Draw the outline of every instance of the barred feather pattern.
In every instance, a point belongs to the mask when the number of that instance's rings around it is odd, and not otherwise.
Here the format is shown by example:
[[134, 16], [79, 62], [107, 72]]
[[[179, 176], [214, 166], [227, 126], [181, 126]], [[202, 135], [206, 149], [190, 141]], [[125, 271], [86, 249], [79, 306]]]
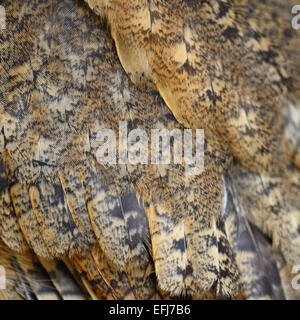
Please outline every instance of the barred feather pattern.
[[[248, 27], [246, 7], [230, 5], [222, 1], [212, 1], [213, 5], [182, 4], [187, 18], [185, 28], [175, 40], [173, 31], [178, 29], [184, 16], [165, 3], [153, 0], [150, 10], [155, 17], [152, 28], [157, 37], [167, 40], [164, 49], [155, 39], [149, 52], [138, 27], [146, 28], [144, 14], [150, 15], [146, 3], [137, 7], [140, 1], [133, 1], [125, 7], [123, 1], [87, 1], [100, 18], [90, 10], [84, 1], [70, 0], [58, 1], [24, 0], [20, 8], [16, 1], [5, 0], [6, 30], [0, 30], [0, 202], [1, 264], [9, 271], [7, 291], [0, 291], [0, 298], [77, 299], [157, 299], [186, 298], [205, 299], [218, 298], [275, 299], [298, 294], [289, 289], [290, 264], [299, 263], [299, 202], [297, 198], [299, 187], [296, 152], [298, 148], [293, 133], [299, 124], [287, 112], [285, 117], [276, 117], [284, 93], [290, 107], [298, 98], [292, 87], [286, 87], [281, 56], [268, 64], [263, 55], [251, 63], [263, 77], [268, 69], [272, 76], [263, 88], [275, 107], [257, 112], [260, 105], [253, 105], [254, 125], [257, 116], [270, 117], [266, 127], [255, 130], [256, 143], [242, 144], [253, 134], [248, 132], [239, 143], [235, 139], [251, 116], [242, 103], [237, 111], [218, 108], [222, 105], [233, 105], [236, 98], [229, 95], [236, 90], [234, 75], [242, 70], [222, 70], [235, 59], [230, 46], [245, 49], [240, 42], [230, 44], [228, 39], [217, 50], [226, 51], [226, 62], [217, 60], [216, 70], [207, 70], [209, 63], [198, 70], [198, 59], [204, 55], [214, 61], [213, 48], [201, 53], [201, 39], [197, 13], [204, 10], [207, 16], [219, 13], [221, 21], [211, 31], [209, 25], [205, 26], [206, 35], [223, 32], [227, 22], [225, 17], [234, 15], [233, 24], [245, 35]], [[129, 129], [144, 129], [149, 136], [153, 128], [170, 130], [201, 126], [206, 129], [203, 174], [186, 176], [184, 164], [157, 165], [101, 164], [97, 161], [97, 150], [101, 144], [96, 137], [100, 129], [109, 128], [118, 133], [119, 121], [126, 121]], [[176, 68], [183, 61], [182, 32], [186, 48], [191, 48], [188, 58], [192, 65]], [[262, 236], [247, 220], [273, 239], [273, 244], [282, 250], [273, 254], [269, 240]], [[283, 131], [290, 149], [282, 151], [277, 145]], [[207, 106], [200, 116], [195, 103], [197, 99]], [[256, 152], [268, 137], [268, 153]], [[261, 83], [257, 80], [247, 92], [251, 96]], [[215, 97], [213, 107], [209, 92], [213, 86]], [[205, 75], [216, 75], [212, 85]], [[198, 82], [201, 76], [201, 85], [205, 96], [200, 94]], [[116, 13], [124, 9], [120, 19], [116, 21]], [[270, 27], [259, 31], [269, 36]], [[225, 135], [225, 144], [218, 138], [220, 133]], [[256, 94], [253, 99], [259, 104], [261, 98]], [[232, 131], [223, 131], [228, 122]], [[266, 252], [267, 260], [262, 259], [261, 252]], [[268, 160], [276, 167], [269, 170]], [[263, 46], [265, 39], [253, 45]], [[290, 47], [286, 54], [294, 58]], [[267, 66], [258, 69], [261, 61]], [[210, 119], [216, 115], [213, 127]], [[221, 8], [227, 12], [222, 18]], [[255, 72], [244, 76], [255, 77]], [[108, 32], [105, 19], [111, 28]], [[248, 45], [253, 40], [249, 34]]]

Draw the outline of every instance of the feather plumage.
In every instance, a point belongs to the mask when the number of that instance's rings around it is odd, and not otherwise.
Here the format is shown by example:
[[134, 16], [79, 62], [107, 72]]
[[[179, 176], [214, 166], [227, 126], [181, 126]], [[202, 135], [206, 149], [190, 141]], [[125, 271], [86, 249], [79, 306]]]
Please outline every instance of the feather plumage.
[[[298, 87], [291, 84], [299, 65], [292, 47], [281, 30], [276, 38], [272, 32], [275, 27], [263, 5], [254, 0], [249, 4], [232, 1], [197, 2], [193, 1], [116, 1], [88, 0], [88, 4], [100, 17], [93, 14], [82, 0], [24, 1], [19, 16], [15, 1], [5, 0], [7, 27], [0, 31], [0, 141], [2, 158], [0, 172], [0, 237], [11, 249], [23, 251], [31, 247], [52, 279], [54, 288], [61, 297], [84, 297], [88, 293], [92, 298], [109, 299], [153, 299], [192, 296], [197, 299], [241, 296], [245, 298], [281, 298], [279, 278], [286, 282], [285, 258], [289, 263], [299, 263], [299, 171], [288, 162], [298, 166], [298, 138], [293, 134], [299, 126], [295, 117], [281, 110], [298, 102]], [[204, 168], [202, 174], [186, 175], [184, 164], [157, 165], [153, 164], [100, 164], [97, 160], [97, 150], [101, 144], [96, 137], [100, 129], [109, 128], [118, 133], [119, 121], [126, 121], [129, 129], [143, 129], [151, 137], [151, 129], [182, 130], [189, 127], [205, 129]], [[273, 238], [273, 242], [281, 248], [284, 258], [279, 254], [275, 264], [269, 243], [262, 240], [257, 244], [247, 219]], [[69, 279], [59, 262], [46, 262], [44, 258], [63, 259], [84, 293], [80, 293]], [[299, 49], [297, 37], [292, 33], [290, 42]], [[262, 259], [260, 252], [269, 253], [268, 262]], [[279, 13], [281, 6], [274, 0], [274, 10]], [[287, 18], [278, 16], [279, 20], [287, 27]], [[288, 66], [286, 56], [292, 61]]]

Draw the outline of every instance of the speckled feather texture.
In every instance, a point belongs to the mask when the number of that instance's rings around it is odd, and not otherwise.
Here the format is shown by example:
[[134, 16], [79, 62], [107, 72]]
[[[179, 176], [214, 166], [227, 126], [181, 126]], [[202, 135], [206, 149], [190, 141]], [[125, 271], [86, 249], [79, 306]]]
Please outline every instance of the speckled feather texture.
[[[6, 0], [1, 2], [6, 11], [6, 28], [0, 31], [0, 238], [0, 262], [8, 271], [8, 287], [0, 292], [1, 299], [164, 299], [181, 298], [210, 299], [222, 298], [245, 299], [267, 299], [300, 298], [300, 292], [292, 288], [292, 266], [300, 264], [300, 172], [299, 134], [300, 130], [299, 56], [300, 36], [290, 25], [291, 0], [282, 5], [279, 1], [234, 1], [88, 0], [32, 0], [16, 1]], [[150, 137], [151, 129], [205, 129], [204, 171], [200, 174], [187, 175], [183, 164], [158, 165], [152, 164], [101, 164], [95, 159], [100, 143], [96, 137], [100, 129], [108, 128], [118, 132], [119, 121], [126, 121], [129, 129], [143, 129]]]

